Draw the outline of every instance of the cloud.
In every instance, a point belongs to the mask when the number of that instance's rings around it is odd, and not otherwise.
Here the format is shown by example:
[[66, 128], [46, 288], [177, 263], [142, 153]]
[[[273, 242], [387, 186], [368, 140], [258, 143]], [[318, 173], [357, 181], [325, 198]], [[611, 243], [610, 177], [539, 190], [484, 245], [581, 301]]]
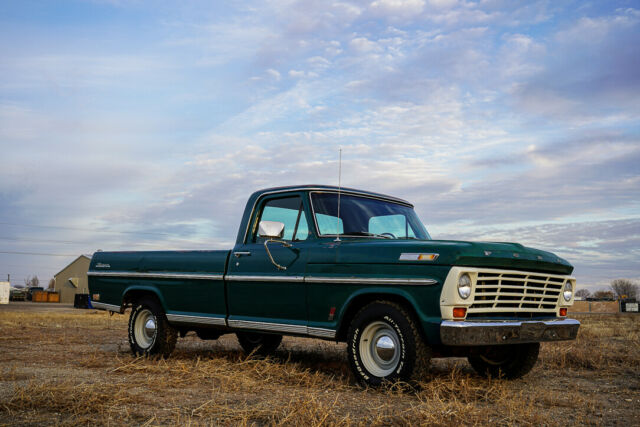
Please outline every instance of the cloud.
[[[579, 279], [603, 281], [618, 274], [637, 278], [636, 233], [632, 232], [639, 215], [638, 126], [640, 90], [638, 12], [624, 5], [582, 5], [578, 8], [545, 2], [376, 0], [352, 2], [271, 0], [265, 3], [212, 4], [196, 8], [172, 4], [117, 4], [120, 21], [101, 14], [98, 21], [80, 10], [68, 28], [53, 21], [31, 19], [6, 26], [0, 90], [0, 145], [5, 166], [0, 170], [0, 220], [67, 227], [81, 230], [6, 228], [25, 250], [61, 251], [60, 244], [82, 253], [99, 248], [228, 248], [232, 243], [247, 196], [256, 189], [278, 185], [337, 182], [337, 149], [343, 147], [343, 184], [388, 193], [411, 200], [435, 237], [484, 238], [519, 241], [558, 252], [576, 264]], [[75, 241], [71, 244], [27, 243], [28, 239]], [[12, 258], [11, 264], [27, 265], [29, 261]]]

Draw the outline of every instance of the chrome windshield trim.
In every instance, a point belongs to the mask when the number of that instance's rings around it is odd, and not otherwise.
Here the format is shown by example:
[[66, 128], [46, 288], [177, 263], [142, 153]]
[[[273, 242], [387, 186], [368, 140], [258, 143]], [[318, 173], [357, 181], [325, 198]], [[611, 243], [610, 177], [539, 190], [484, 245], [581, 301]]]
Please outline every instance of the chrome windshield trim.
[[144, 273], [120, 271], [89, 271], [86, 275], [97, 277], [125, 277], [148, 278], [184, 279], [205, 280], [222, 280], [225, 276], [221, 274], [202, 274], [200, 273], [196, 274], [174, 273]]
[[405, 279], [391, 278], [369, 278], [347, 277], [327, 277], [312, 276], [308, 277], [305, 277], [305, 282], [314, 283], [336, 283], [359, 284], [373, 284], [406, 285], [426, 285], [430, 286], [438, 283], [438, 281], [431, 279], [417, 279], [409, 278]]
[[171, 322], [177, 323], [198, 324], [205, 324], [212, 325], [227, 326], [226, 319], [217, 317], [195, 316], [187, 315], [171, 314], [167, 314], [166, 317]]
[[272, 282], [303, 282], [305, 277], [301, 276], [272, 276], [250, 275], [226, 275], [224, 280], [233, 281], [249, 281]]
[[[308, 192], [308, 198], [311, 209], [312, 219], [315, 227], [316, 235], [319, 237], [331, 237], [338, 236], [338, 234], [320, 234], [316, 219], [316, 215], [312, 197], [311, 197], [313, 193], [324, 193], [337, 194], [339, 191], [325, 190], [316, 190], [310, 189]], [[393, 203], [414, 209], [414, 206], [407, 202], [400, 199], [387, 198], [368, 195], [360, 193], [348, 192], [341, 191], [340, 194], [361, 197]], [[358, 235], [340, 234], [339, 237], [352, 237], [361, 238], [367, 236]]]
[[116, 312], [120, 312], [121, 311], [121, 307], [117, 305], [109, 304], [98, 302], [91, 301], [91, 304], [95, 309], [104, 310]]
[[[298, 192], [302, 191], [307, 193], [310, 197], [311, 192], [339, 193], [337, 189], [334, 190], [320, 187], [296, 187], [280, 190], [276, 190], [263, 193], [257, 198], [252, 207], [250, 216], [249, 216], [244, 235], [243, 244], [247, 244], [248, 235], [253, 219], [256, 207], [263, 197], [268, 195], [291, 192]], [[351, 190], [341, 190], [340, 193], [345, 194], [366, 197], [384, 201], [388, 201], [407, 206], [413, 209], [415, 207], [410, 203], [401, 199], [395, 198], [391, 196], [385, 197], [382, 195], [376, 196]], [[315, 214], [313, 214], [313, 218], [311, 219], [314, 223], [316, 231], [318, 230], [317, 225], [315, 222]], [[313, 207], [310, 198], [309, 200], [313, 211]]]

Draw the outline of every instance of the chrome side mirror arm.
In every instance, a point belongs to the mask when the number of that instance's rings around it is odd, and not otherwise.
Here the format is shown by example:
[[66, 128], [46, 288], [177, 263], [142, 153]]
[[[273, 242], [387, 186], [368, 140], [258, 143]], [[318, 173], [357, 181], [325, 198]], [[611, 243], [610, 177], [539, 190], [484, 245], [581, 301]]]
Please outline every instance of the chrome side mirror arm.
[[273, 239], [268, 239], [264, 241], [264, 246], [268, 256], [272, 264], [279, 270], [287, 270], [286, 266], [283, 266], [275, 262], [274, 258], [272, 256], [268, 247], [268, 243], [272, 242], [275, 243], [281, 243], [284, 247], [288, 248], [292, 247], [292, 245], [286, 241]]

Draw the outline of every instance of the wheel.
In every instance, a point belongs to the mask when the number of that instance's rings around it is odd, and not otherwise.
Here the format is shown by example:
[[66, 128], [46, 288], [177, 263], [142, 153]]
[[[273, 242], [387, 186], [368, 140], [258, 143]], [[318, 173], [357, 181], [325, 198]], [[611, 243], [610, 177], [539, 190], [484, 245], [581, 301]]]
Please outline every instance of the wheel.
[[418, 329], [417, 323], [405, 308], [395, 303], [386, 301], [375, 301], [362, 308], [355, 316], [349, 328], [347, 339], [347, 349], [350, 366], [357, 380], [364, 385], [373, 386], [378, 386], [385, 382], [408, 381], [422, 377], [428, 369], [430, 358], [430, 352], [423, 339]]
[[485, 348], [479, 353], [468, 357], [468, 361], [476, 372], [482, 376], [486, 377], [490, 376], [496, 378], [514, 379], [519, 378], [527, 374], [534, 366], [538, 357], [540, 347], [540, 343], [489, 346]]
[[130, 315], [128, 333], [130, 346], [132, 351], [135, 356], [153, 355], [158, 355], [162, 357], [168, 357], [175, 347], [178, 331], [169, 324], [165, 314], [159, 302], [154, 298], [147, 297], [140, 300], [133, 309]]
[[247, 355], [251, 354], [263, 356], [269, 355], [275, 352], [282, 340], [282, 335], [247, 332], [237, 332], [236, 335], [239, 343]]

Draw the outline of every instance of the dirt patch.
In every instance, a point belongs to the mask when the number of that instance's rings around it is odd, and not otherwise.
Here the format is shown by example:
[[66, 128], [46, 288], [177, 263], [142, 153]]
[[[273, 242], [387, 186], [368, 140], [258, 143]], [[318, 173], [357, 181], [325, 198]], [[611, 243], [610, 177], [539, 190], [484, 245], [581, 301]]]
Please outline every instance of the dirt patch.
[[131, 357], [126, 338], [127, 317], [90, 310], [28, 310], [0, 310], [0, 424], [24, 425], [79, 424], [246, 424], [357, 425], [408, 424], [434, 425], [471, 424], [527, 425], [554, 424], [636, 425], [640, 419], [640, 316], [622, 315], [591, 315], [577, 316], [583, 325], [577, 341], [543, 345], [539, 361], [533, 371], [522, 379], [513, 381], [485, 380], [475, 375], [465, 359], [435, 359], [429, 376], [415, 390], [399, 385], [381, 390], [363, 389], [356, 385], [348, 369], [344, 345], [324, 341], [287, 337], [274, 357], [264, 360], [246, 359], [232, 334], [215, 341], [202, 341], [191, 334], [179, 340], [174, 354], [167, 361]]

